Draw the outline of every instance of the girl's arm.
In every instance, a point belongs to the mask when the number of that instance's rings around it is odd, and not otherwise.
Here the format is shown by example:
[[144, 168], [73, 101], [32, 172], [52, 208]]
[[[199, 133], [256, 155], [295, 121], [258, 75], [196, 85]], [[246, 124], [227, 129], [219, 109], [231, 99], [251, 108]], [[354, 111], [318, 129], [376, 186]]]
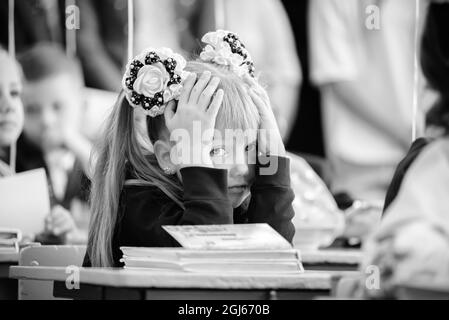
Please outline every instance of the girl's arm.
[[165, 225], [195, 225], [218, 224], [233, 224], [233, 208], [227, 196], [227, 174], [225, 170], [203, 167], [190, 167], [181, 169], [184, 188], [183, 208], [170, 199], [166, 195], [152, 187], [126, 187], [124, 194], [124, 213], [119, 232], [119, 241], [120, 245], [168, 247], [180, 245], [161, 227]]
[[246, 77], [247, 82], [250, 86], [249, 93], [252, 100], [257, 107], [261, 118], [258, 139], [258, 149], [261, 155], [258, 156], [258, 162], [256, 168], [256, 179], [251, 189], [251, 199], [249, 207], [248, 215], [250, 223], [268, 223], [291, 243], [294, 235], [294, 227], [291, 221], [294, 216], [294, 211], [292, 205], [294, 198], [294, 194], [290, 186], [290, 164], [289, 160], [286, 156], [286, 152], [278, 126], [272, 110], [269, 98], [265, 90], [253, 79]]
[[[267, 165], [258, 164], [256, 179], [251, 189], [251, 199], [248, 210], [249, 223], [267, 223], [277, 231], [290, 242], [293, 240], [295, 229], [291, 221], [295, 215], [292, 205], [295, 196], [290, 186], [290, 162], [288, 158], [284, 157], [270, 156], [265, 159], [264, 163], [270, 163]], [[268, 169], [270, 166], [273, 167], [264, 174], [264, 169]]]
[[[134, 189], [127, 194], [126, 205], [124, 217], [125, 221], [124, 233], [130, 232], [121, 236], [121, 246], [127, 241], [126, 245], [157, 246], [173, 246], [177, 244], [161, 226], [166, 225], [193, 225], [216, 224], [233, 224], [233, 208], [227, 196], [227, 170], [214, 169], [210, 154], [214, 129], [217, 114], [223, 100], [223, 89], [217, 90], [220, 81], [219, 77], [212, 77], [211, 72], [206, 71], [197, 79], [196, 74], [191, 74], [186, 80], [177, 106], [172, 102], [168, 104], [165, 110], [165, 121], [170, 134], [170, 140], [177, 141], [175, 147], [170, 152], [170, 161], [164, 160], [164, 156], [155, 154], [159, 161], [176, 168], [180, 173], [184, 192], [183, 209], [173, 200], [152, 189]], [[195, 131], [196, 127], [201, 130], [199, 136]]]

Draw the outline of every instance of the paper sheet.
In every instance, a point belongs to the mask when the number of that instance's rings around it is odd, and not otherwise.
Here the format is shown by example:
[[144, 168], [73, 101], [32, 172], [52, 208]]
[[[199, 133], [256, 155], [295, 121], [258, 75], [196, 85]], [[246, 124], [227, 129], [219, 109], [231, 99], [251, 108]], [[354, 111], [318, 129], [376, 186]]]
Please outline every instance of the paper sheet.
[[10, 177], [0, 178], [0, 228], [10, 228], [19, 229], [24, 236], [33, 235], [44, 230], [44, 222], [45, 216], [49, 214], [50, 210], [50, 204], [48, 187], [45, 169], [38, 169], [14, 175]]

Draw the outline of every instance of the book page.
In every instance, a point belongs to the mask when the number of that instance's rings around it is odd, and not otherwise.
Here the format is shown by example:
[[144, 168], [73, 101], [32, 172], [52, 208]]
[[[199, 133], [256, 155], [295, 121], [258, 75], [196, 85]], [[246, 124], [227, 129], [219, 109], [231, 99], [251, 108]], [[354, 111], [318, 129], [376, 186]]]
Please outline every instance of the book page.
[[291, 249], [291, 244], [277, 232], [267, 224], [235, 224], [233, 225], [207, 225], [185, 226], [163, 226], [163, 228], [185, 248], [192, 249], [225, 250], [268, 250]]

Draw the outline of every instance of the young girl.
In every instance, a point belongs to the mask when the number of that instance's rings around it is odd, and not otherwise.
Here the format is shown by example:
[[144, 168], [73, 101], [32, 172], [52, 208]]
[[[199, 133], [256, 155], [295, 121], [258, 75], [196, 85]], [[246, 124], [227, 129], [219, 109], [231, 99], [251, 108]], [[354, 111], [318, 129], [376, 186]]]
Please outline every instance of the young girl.
[[22, 85], [20, 68], [17, 62], [9, 56], [7, 52], [0, 47], [0, 134], [0, 177], [9, 175], [13, 173], [9, 167], [9, 149], [11, 145], [15, 144], [23, 128], [24, 118], [23, 104], [21, 99]]
[[[92, 213], [87, 252], [84, 265], [97, 267], [120, 266], [121, 246], [171, 247], [180, 245], [161, 227], [167, 225], [191, 225], [247, 223], [268, 223], [289, 241], [293, 238], [294, 228], [291, 222], [294, 214], [291, 204], [295, 196], [290, 188], [289, 161], [285, 156], [285, 149], [265, 92], [252, 77], [254, 70], [249, 54], [235, 35], [224, 31], [205, 34], [202, 41], [208, 44], [197, 61], [185, 62], [183, 58], [167, 49], [148, 50], [129, 63], [124, 79], [124, 88], [106, 126], [106, 131], [97, 154], [91, 197]], [[136, 130], [133, 119], [134, 108], [144, 108], [147, 112], [148, 133], [155, 152], [147, 157], [136, 139]], [[268, 165], [262, 165], [261, 158], [278, 167], [268, 175], [262, 170]], [[172, 139], [180, 133], [188, 139]], [[235, 133], [231, 138], [225, 133], [228, 129]], [[256, 148], [262, 156], [255, 159]], [[257, 135], [257, 130], [269, 134]]]

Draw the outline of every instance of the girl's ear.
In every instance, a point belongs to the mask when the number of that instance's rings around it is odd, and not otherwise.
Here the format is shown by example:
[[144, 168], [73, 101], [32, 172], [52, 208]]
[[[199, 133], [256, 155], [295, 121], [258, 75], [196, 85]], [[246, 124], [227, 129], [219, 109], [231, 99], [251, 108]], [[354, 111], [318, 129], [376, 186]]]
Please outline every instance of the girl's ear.
[[171, 161], [171, 153], [172, 145], [168, 142], [163, 140], [159, 140], [154, 143], [153, 147], [154, 153], [158, 162], [159, 165], [162, 170], [166, 171], [168, 170], [174, 172], [176, 168], [175, 164]]

